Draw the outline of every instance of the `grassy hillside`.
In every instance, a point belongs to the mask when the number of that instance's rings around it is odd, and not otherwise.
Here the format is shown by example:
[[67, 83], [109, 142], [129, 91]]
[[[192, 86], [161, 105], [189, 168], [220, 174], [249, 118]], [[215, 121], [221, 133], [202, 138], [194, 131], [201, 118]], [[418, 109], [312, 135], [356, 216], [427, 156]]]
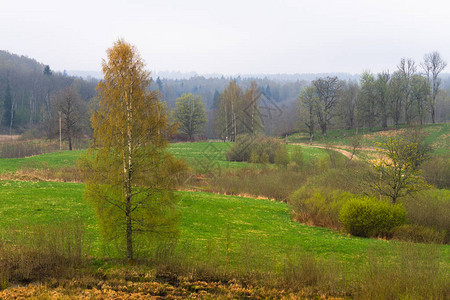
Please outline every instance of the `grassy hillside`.
[[[198, 171], [202, 170], [201, 166], [209, 162], [222, 168], [238, 168], [250, 165], [248, 163], [238, 162], [231, 162], [226, 160], [225, 154], [230, 148], [233, 143], [213, 142], [198, 142], [194, 143], [177, 143], [169, 144], [168, 151], [176, 156], [185, 160], [194, 170]], [[79, 157], [85, 154], [87, 150], [76, 150], [72, 151], [63, 151], [50, 153], [23, 158], [18, 158], [10, 159], [0, 158], [0, 173], [9, 172], [15, 172], [19, 170], [46, 169], [74, 168]], [[304, 146], [302, 149], [305, 161], [322, 158], [328, 155], [326, 150]], [[291, 152], [295, 146], [289, 144], [287, 149]]]
[[[178, 250], [184, 257], [199, 261], [211, 256], [220, 267], [228, 264], [232, 268], [239, 268], [244, 261], [250, 261], [253, 268], [274, 268], [283, 263], [287, 256], [302, 253], [309, 253], [320, 259], [341, 262], [352, 267], [362, 267], [367, 260], [367, 251], [375, 251], [380, 258], [390, 261], [397, 254], [392, 248], [401, 243], [374, 239], [367, 239], [351, 237], [321, 227], [310, 227], [292, 221], [290, 217], [290, 209], [286, 204], [267, 200], [255, 199], [195, 192], [177, 192], [180, 199], [179, 206], [182, 215]], [[86, 236], [91, 246], [91, 253], [100, 258], [104, 255], [92, 208], [82, 198], [84, 185], [73, 183], [39, 182], [1, 181], [0, 224], [2, 235], [7, 235], [12, 232], [6, 229], [12, 227], [19, 231], [29, 225], [48, 224], [75, 219], [82, 220], [86, 228]], [[447, 271], [450, 266], [450, 245], [439, 245], [440, 263]]]
[[[382, 142], [385, 138], [399, 136], [405, 133], [406, 127], [402, 125], [399, 129], [391, 128], [383, 131], [377, 128], [372, 131], [359, 129], [357, 135], [355, 129], [345, 130], [329, 130], [326, 137], [321, 136], [319, 131], [316, 133], [316, 137], [313, 142], [317, 144], [331, 144], [335, 146], [344, 146], [351, 147], [354, 138], [361, 138], [361, 146], [367, 148], [372, 148], [376, 146], [375, 142]], [[449, 154], [450, 144], [450, 123], [441, 123], [439, 124], [427, 124], [422, 127], [422, 131], [426, 135], [425, 142], [432, 146], [436, 154]], [[305, 133], [297, 133], [288, 137], [290, 142], [309, 143], [309, 136]]]
[[13, 172], [17, 171], [21, 169], [44, 169], [49, 168], [53, 169], [64, 168], [76, 167], [76, 163], [79, 157], [85, 153], [85, 150], [76, 150], [72, 151], [66, 151], [56, 152], [44, 154], [23, 158], [0, 158], [0, 173], [7, 172]]

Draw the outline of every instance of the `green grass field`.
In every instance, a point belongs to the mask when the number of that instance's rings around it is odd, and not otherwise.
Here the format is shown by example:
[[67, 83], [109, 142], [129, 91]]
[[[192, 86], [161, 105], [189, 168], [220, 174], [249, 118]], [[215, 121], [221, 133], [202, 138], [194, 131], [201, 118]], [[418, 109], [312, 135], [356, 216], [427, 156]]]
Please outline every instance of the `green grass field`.
[[41, 169], [50, 168], [54, 169], [70, 167], [76, 167], [76, 163], [80, 156], [87, 152], [84, 150], [75, 150], [73, 151], [66, 151], [56, 152], [39, 155], [23, 158], [0, 158], [0, 173], [7, 172], [14, 172], [20, 169]]
[[[428, 124], [423, 126], [422, 129], [426, 136], [425, 142], [432, 146], [435, 154], [450, 154], [450, 123], [441, 123], [437, 124]], [[398, 136], [402, 134], [406, 127], [401, 125], [398, 130], [393, 127], [381, 132], [380, 128], [375, 128], [372, 132], [368, 129], [363, 130], [361, 129], [358, 130], [358, 135], [361, 139], [361, 146], [366, 147], [375, 148], [377, 142], [382, 142], [385, 138]], [[357, 136], [355, 128], [348, 130], [328, 130], [326, 138], [322, 136], [319, 131], [316, 132], [316, 136], [313, 143], [320, 144], [331, 144], [334, 146], [346, 146], [348, 147], [352, 145], [352, 139]], [[295, 133], [288, 137], [290, 142], [309, 143], [309, 136], [305, 133]]]
[[[230, 148], [233, 143], [213, 142], [197, 142], [195, 143], [174, 143], [169, 145], [168, 151], [177, 157], [183, 159], [196, 171], [201, 172], [204, 165], [212, 164], [221, 168], [237, 168], [249, 166], [249, 163], [241, 162], [232, 162], [226, 160], [225, 154]], [[44, 169], [48, 168], [53, 169], [76, 167], [77, 161], [80, 157], [86, 153], [86, 150], [75, 150], [73, 151], [63, 151], [50, 153], [23, 158], [10, 159], [0, 158], [0, 173], [9, 172], [15, 172], [19, 170], [36, 169]], [[311, 147], [304, 146], [302, 149], [305, 161], [322, 158], [328, 155], [325, 150]], [[288, 145], [288, 149], [291, 153], [294, 147], [299, 147], [292, 145]]]
[[[415, 244], [377, 239], [367, 239], [354, 237], [325, 228], [308, 226], [292, 220], [290, 207], [285, 203], [267, 200], [220, 195], [202, 192], [177, 191], [178, 207], [180, 212], [179, 235], [174, 252], [167, 252], [167, 245], [162, 245], [162, 251], [172, 256], [159, 258], [164, 264], [171, 258], [173, 265], [184, 269], [185, 273], [195, 269], [218, 274], [234, 274], [238, 280], [253, 276], [267, 278], [265, 282], [284, 280], [285, 276], [297, 276], [295, 272], [299, 267], [308, 274], [312, 273], [303, 265], [311, 257], [320, 266], [311, 272], [316, 275], [322, 272], [333, 275], [335, 286], [326, 289], [327, 293], [354, 293], [361, 279], [365, 280], [374, 263], [382, 267], [375, 270], [389, 271], [389, 278], [406, 277], [417, 269], [418, 279], [429, 283], [437, 280], [442, 287], [450, 271], [450, 245], [437, 245]], [[1, 180], [0, 185], [0, 245], [13, 241], [28, 241], [28, 237], [40, 236], [36, 232], [51, 232], [67, 223], [69, 229], [62, 229], [70, 235], [72, 221], [81, 221], [85, 229], [85, 251], [91, 259], [89, 267], [114, 271], [123, 268], [123, 260], [124, 254], [113, 243], [105, 244], [101, 237], [93, 210], [89, 203], [83, 200], [84, 184], [63, 182]], [[177, 157], [185, 159], [194, 171], [201, 172], [203, 164], [208, 162], [225, 169], [233, 169], [255, 165], [247, 163], [226, 161], [225, 154], [232, 143], [211, 142], [179, 143], [169, 145], [169, 151]], [[20, 159], [0, 159], [0, 173], [41, 169], [60, 169], [61, 174], [76, 166], [76, 161], [86, 150], [57, 152]], [[288, 145], [288, 150], [291, 154], [296, 147], [301, 147], [305, 162], [318, 161], [329, 156], [326, 150], [306, 146]], [[349, 287], [344, 287], [339, 284], [341, 277], [348, 281]], [[404, 260], [413, 261], [409, 270], [404, 264]], [[136, 250], [142, 246], [139, 240], [135, 240]], [[286, 180], [279, 185], [286, 190]], [[406, 289], [417, 285], [414, 280]], [[230, 280], [219, 276], [217, 280]], [[279, 169], [270, 167], [269, 172]], [[22, 178], [12, 176], [2, 178]]]
[[[350, 267], [361, 267], [366, 261], [368, 251], [376, 251], [378, 257], [390, 261], [395, 252], [393, 248], [399, 242], [350, 237], [325, 228], [311, 227], [294, 222], [290, 217], [290, 209], [286, 204], [272, 201], [196, 192], [177, 192], [180, 199], [179, 205], [182, 215], [178, 248], [183, 255], [199, 261], [211, 256], [220, 264], [229, 264], [230, 268], [237, 268], [245, 261], [251, 261], [253, 267], [274, 268], [283, 262], [287, 255], [295, 255], [302, 252], [309, 253], [322, 260], [339, 262]], [[64, 220], [77, 219], [82, 220], [86, 227], [86, 236], [91, 246], [91, 254], [101, 259], [103, 255], [100, 238], [92, 208], [82, 198], [85, 185], [74, 183], [40, 182], [0, 181], [0, 230], [5, 234], [11, 226], [17, 230], [27, 225], [42, 225], [56, 223]], [[450, 246], [442, 244], [439, 248], [441, 255], [440, 262], [445, 269], [449, 269], [450, 255]]]

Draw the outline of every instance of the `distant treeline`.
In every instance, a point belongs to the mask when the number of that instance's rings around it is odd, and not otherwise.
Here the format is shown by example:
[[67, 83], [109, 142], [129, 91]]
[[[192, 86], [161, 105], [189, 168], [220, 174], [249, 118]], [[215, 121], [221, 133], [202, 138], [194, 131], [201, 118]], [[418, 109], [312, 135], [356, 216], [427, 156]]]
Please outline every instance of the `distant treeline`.
[[[405, 75], [400, 69], [390, 74], [385, 73], [373, 74], [366, 72], [361, 75], [339, 74], [285, 74], [227, 77], [223, 76], [211, 77], [196, 76], [182, 79], [172, 79], [153, 77], [149, 89], [159, 91], [162, 99], [170, 110], [174, 109], [177, 97], [190, 93], [199, 95], [205, 104], [208, 120], [205, 130], [205, 136], [209, 138], [219, 138], [216, 117], [221, 115], [221, 97], [232, 81], [243, 91], [258, 88], [257, 94], [270, 101], [277, 113], [263, 120], [264, 132], [270, 135], [281, 135], [300, 130], [309, 131], [308, 124], [324, 131], [324, 127], [335, 128], [371, 127], [413, 122], [431, 122], [430, 101], [434, 101], [435, 122], [450, 121], [450, 76], [441, 73], [436, 80], [439, 84], [437, 92], [433, 93], [433, 83], [423, 71], [422, 64], [410, 65], [414, 72]], [[5, 51], [0, 51], [0, 134], [20, 134], [26, 131], [50, 138], [58, 136], [58, 119], [61, 111], [64, 132], [64, 121], [69, 124], [76, 123], [72, 128], [65, 128], [71, 135], [91, 135], [89, 119], [98, 102], [96, 88], [99, 80], [92, 78], [84, 79], [80, 77], [68, 76], [66, 72], [55, 72], [48, 66], [28, 57], [15, 55]], [[332, 106], [328, 111], [324, 111], [318, 104], [326, 105], [326, 98], [311, 105], [313, 119], [308, 121], [307, 108], [298, 99], [307, 97], [305, 89], [313, 85], [316, 93], [310, 97], [321, 97], [317, 92], [321, 84], [332, 78], [338, 80]], [[387, 76], [385, 84], [389, 105], [380, 105], [383, 75]], [[75, 107], [73, 116], [65, 116], [64, 111], [71, 113], [71, 106]], [[400, 100], [397, 106], [392, 102], [395, 98]], [[426, 87], [425, 78], [431, 86]], [[406, 60], [405, 64], [414, 62]], [[406, 75], [411, 77], [406, 80]]]
[[53, 129], [49, 127], [51, 119], [55, 117], [54, 103], [52, 101], [52, 97], [59, 91], [68, 87], [73, 86], [82, 100], [87, 104], [96, 94], [95, 88], [97, 84], [97, 80], [84, 80], [80, 78], [67, 76], [66, 74], [52, 71], [50, 67], [27, 57], [14, 55], [4, 51], [0, 51], [0, 117], [2, 128], [0, 133], [21, 133], [28, 129], [37, 129], [48, 134]]

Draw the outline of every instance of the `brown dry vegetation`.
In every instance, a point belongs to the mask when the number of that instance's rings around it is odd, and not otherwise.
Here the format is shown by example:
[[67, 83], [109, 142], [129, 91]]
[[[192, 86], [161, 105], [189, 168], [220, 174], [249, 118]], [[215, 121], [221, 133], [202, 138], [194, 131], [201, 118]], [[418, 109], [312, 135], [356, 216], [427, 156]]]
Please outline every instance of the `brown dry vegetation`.
[[75, 167], [70, 168], [50, 169], [21, 169], [15, 172], [8, 172], [0, 174], [0, 180], [9, 180], [32, 181], [42, 181], [65, 182], [82, 182], [82, 177], [80, 171]]
[[312, 295], [306, 290], [299, 292], [290, 292], [282, 290], [260, 287], [256, 288], [251, 286], [242, 285], [234, 280], [227, 282], [219, 282], [191, 281], [185, 278], [180, 278], [180, 281], [175, 285], [153, 281], [145, 282], [139, 282], [127, 281], [123, 279], [111, 281], [99, 281], [94, 278], [88, 278], [81, 281], [74, 280], [68, 281], [61, 285], [49, 283], [44, 285], [38, 284], [34, 284], [8, 289], [0, 292], [0, 298], [5, 300], [12, 299], [36, 298], [39, 299], [313, 299], [345, 299], [324, 296]]
[[20, 136], [21, 135], [0, 135], [0, 142], [5, 142], [18, 140]]

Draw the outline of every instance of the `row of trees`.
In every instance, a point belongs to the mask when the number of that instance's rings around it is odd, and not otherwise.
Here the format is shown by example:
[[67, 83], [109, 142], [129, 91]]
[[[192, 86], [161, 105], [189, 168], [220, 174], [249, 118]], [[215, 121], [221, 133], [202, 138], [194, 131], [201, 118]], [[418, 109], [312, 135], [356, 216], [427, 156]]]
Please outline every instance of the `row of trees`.
[[303, 89], [299, 96], [298, 102], [303, 125], [309, 133], [311, 140], [314, 135], [315, 128], [319, 125], [322, 135], [326, 135], [328, 126], [334, 121], [335, 125], [341, 128], [373, 128], [377, 125], [386, 130], [390, 122], [397, 127], [402, 121], [408, 124], [414, 121], [423, 124], [430, 116], [431, 122], [436, 123], [436, 104], [441, 82], [439, 75], [446, 65], [437, 51], [424, 56], [424, 62], [419, 65], [423, 72], [419, 74], [418, 67], [412, 59], [401, 59], [396, 71], [392, 74], [386, 71], [375, 75], [366, 70], [361, 76], [359, 84], [355, 82], [346, 82], [334, 77], [319, 78], [313, 81], [311, 85]]
[[235, 141], [237, 136], [241, 134], [254, 134], [262, 131], [263, 129], [262, 118], [259, 109], [260, 100], [261, 96], [261, 92], [255, 81], [244, 91], [240, 87], [234, 79], [228, 85], [223, 92], [218, 97], [218, 104], [215, 113], [215, 121], [214, 128], [216, 136], [224, 140]]
[[[144, 64], [136, 49], [122, 40], [118, 40], [107, 52], [108, 58], [103, 64], [104, 80], [98, 84], [100, 102], [91, 119], [93, 129], [94, 143], [80, 165], [85, 174], [86, 197], [94, 206], [104, 238], [122, 245], [128, 261], [133, 262], [138, 234], [150, 240], [157, 236], [168, 238], [176, 237], [176, 220], [175, 199], [172, 193], [176, 175], [185, 170], [185, 165], [166, 152], [166, 147], [173, 128], [169, 123], [167, 107], [163, 104], [157, 91], [149, 91], [150, 74], [144, 70]], [[265, 95], [261, 92], [256, 83], [252, 83], [244, 92], [235, 81], [231, 81], [226, 89], [219, 96], [216, 121], [219, 136], [233, 140], [240, 134], [253, 134], [262, 129], [262, 118], [259, 105]], [[299, 99], [310, 99], [310, 123], [316, 119], [324, 134], [333, 117], [335, 107], [341, 102], [346, 84], [334, 77], [316, 79], [310, 87], [306, 88]], [[202, 127], [206, 121], [204, 105], [199, 95], [183, 94], [176, 102], [176, 106], [172, 116], [182, 132], [192, 138]], [[402, 194], [402, 189], [409, 184], [417, 185], [417, 181], [405, 183], [405, 179], [415, 176], [418, 165], [423, 161], [424, 156], [416, 156], [417, 144], [403, 148], [391, 142], [392, 150], [387, 149], [393, 162], [398, 162], [397, 156], [406, 152], [398, 168], [394, 170], [401, 182], [389, 187], [388, 194], [393, 190], [392, 199], [394, 203]], [[371, 111], [376, 115], [379, 103], [372, 99], [377, 99], [379, 90], [371, 87], [384, 77], [382, 73], [376, 80], [370, 73], [365, 73], [361, 80], [361, 87], [355, 97], [357, 103], [365, 103], [362, 116], [368, 118], [367, 111]], [[67, 108], [72, 107], [73, 91], [68, 90], [58, 96]], [[389, 176], [390, 165], [385, 164], [378, 167], [383, 179]], [[406, 109], [403, 103], [405, 115], [411, 112], [411, 106]], [[394, 98], [390, 89], [387, 93], [389, 99]], [[392, 79], [386, 78], [389, 89]], [[415, 86], [411, 80], [410, 90], [414, 90]], [[406, 60], [406, 66], [412, 65]], [[371, 100], [374, 104], [368, 105]]]
[[[259, 106], [261, 95], [259, 88], [255, 82], [251, 83], [250, 87], [243, 91], [234, 79], [228, 85], [223, 92], [218, 95], [217, 107], [215, 111], [215, 121], [214, 128], [216, 136], [224, 140], [235, 141], [237, 136], [243, 134], [253, 134], [264, 131]], [[194, 134], [201, 134], [207, 121], [207, 117], [204, 104], [198, 94], [184, 94], [176, 100], [176, 104], [172, 113], [174, 122], [179, 126], [179, 132], [188, 137], [192, 142]]]
[[0, 123], [4, 132], [13, 133], [13, 132], [20, 133], [28, 129], [37, 129], [48, 134], [52, 131], [53, 125], [51, 121], [58, 113], [53, 106], [52, 98], [62, 90], [71, 86], [75, 88], [81, 99], [86, 103], [96, 95], [95, 89], [97, 82], [96, 80], [86, 80], [69, 76], [64, 73], [53, 72], [48, 65], [44, 65], [24, 56], [19, 56], [0, 50]]

